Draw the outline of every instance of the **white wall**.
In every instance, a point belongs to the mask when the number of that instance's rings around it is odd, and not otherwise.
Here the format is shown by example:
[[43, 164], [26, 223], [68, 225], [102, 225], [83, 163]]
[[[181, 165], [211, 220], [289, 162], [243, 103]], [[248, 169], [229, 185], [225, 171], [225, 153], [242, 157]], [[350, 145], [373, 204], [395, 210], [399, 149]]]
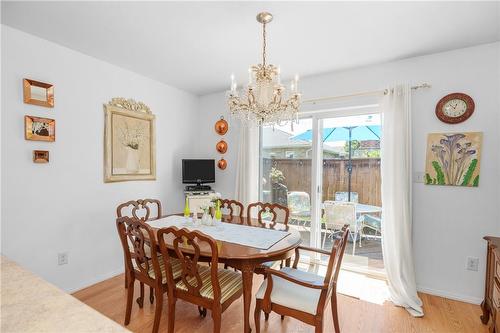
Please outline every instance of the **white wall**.
[[[84, 287], [122, 271], [123, 259], [115, 225], [115, 208], [119, 202], [144, 197], [155, 197], [161, 199], [167, 213], [182, 210], [182, 192], [180, 159], [192, 153], [192, 143], [197, 138], [195, 129], [198, 97], [131, 72], [11, 28], [2, 25], [2, 189], [2, 253], [60, 287], [69, 291]], [[157, 180], [104, 184], [103, 179], [103, 144], [104, 122], [103, 104], [118, 96], [137, 99], [149, 105], [156, 116], [157, 138]], [[55, 107], [51, 109], [23, 103], [22, 78], [29, 78], [55, 84]], [[50, 143], [24, 140], [24, 114], [56, 119], [56, 142]], [[50, 150], [50, 164], [33, 164], [31, 152], [35, 149]], [[57, 266], [57, 253], [69, 251], [69, 265]], [[131, 52], [125, 45], [122, 52]]]
[[[481, 178], [479, 188], [469, 188], [430, 186], [418, 183], [414, 184], [413, 195], [413, 240], [417, 281], [420, 290], [449, 297], [478, 302], [482, 299], [485, 269], [485, 243], [482, 239], [486, 234], [500, 234], [499, 192], [500, 178], [499, 138], [500, 122], [499, 112], [500, 108], [500, 42], [378, 65], [301, 79], [301, 89], [304, 99], [349, 94], [354, 92], [380, 89], [397, 82], [408, 82], [414, 84], [429, 82], [433, 88], [413, 91], [413, 171], [424, 171], [426, 135], [431, 132], [466, 131], [483, 131], [484, 137], [481, 166]], [[204, 124], [198, 153], [218, 158], [214, 147], [217, 137], [213, 130], [213, 124], [220, 114], [228, 115], [223, 92], [200, 97], [200, 123]], [[475, 113], [467, 122], [457, 125], [448, 125], [441, 122], [434, 116], [435, 106], [440, 97], [453, 92], [463, 92], [473, 97], [476, 104]], [[227, 136], [230, 151], [225, 155], [229, 165], [227, 171], [219, 172], [216, 187], [225, 197], [233, 196], [237, 141], [237, 121], [231, 121], [231, 129]], [[479, 273], [465, 270], [466, 256], [480, 257]]]

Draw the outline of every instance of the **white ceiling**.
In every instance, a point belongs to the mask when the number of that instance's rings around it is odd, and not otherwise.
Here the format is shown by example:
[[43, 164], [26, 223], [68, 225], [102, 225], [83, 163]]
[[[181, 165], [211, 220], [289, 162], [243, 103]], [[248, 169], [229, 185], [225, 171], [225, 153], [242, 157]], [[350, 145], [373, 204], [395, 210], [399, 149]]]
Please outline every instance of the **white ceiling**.
[[8, 2], [2, 1], [2, 23], [38, 36], [196, 94], [203, 94], [228, 88], [230, 74], [234, 72], [241, 83], [246, 81], [248, 65], [260, 62], [261, 28], [255, 20], [255, 14], [266, 9], [274, 14], [274, 20], [268, 27], [268, 62], [281, 66], [284, 79], [298, 73], [303, 76], [428, 54], [500, 40], [500, 2], [494, 2], [295, 2], [53, 2]]

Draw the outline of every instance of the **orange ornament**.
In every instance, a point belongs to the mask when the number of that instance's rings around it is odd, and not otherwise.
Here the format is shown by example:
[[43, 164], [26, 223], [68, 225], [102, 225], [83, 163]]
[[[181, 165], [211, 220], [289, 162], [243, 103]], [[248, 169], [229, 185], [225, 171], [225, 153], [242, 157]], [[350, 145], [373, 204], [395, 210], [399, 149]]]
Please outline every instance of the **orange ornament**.
[[226, 169], [227, 165], [227, 161], [223, 158], [222, 158], [218, 161], [218, 165], [219, 169], [223, 170]]
[[219, 135], [223, 135], [227, 133], [228, 129], [228, 124], [226, 120], [223, 119], [225, 118], [221, 116], [220, 120], [218, 120], [215, 124], [215, 130]]
[[223, 154], [227, 152], [228, 146], [226, 142], [227, 141], [221, 140], [216, 144], [216, 149], [219, 153]]

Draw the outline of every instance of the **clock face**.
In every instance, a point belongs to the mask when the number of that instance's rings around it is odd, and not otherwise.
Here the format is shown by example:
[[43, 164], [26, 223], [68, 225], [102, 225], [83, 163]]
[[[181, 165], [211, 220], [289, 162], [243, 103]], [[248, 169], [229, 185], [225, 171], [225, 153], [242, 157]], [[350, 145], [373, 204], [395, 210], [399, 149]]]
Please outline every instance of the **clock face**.
[[436, 106], [436, 116], [442, 121], [449, 124], [455, 124], [460, 123], [468, 119], [474, 112], [475, 106], [473, 99], [469, 96], [465, 94], [461, 93], [453, 93], [443, 97]]
[[467, 110], [467, 105], [465, 101], [461, 99], [452, 99], [444, 104], [443, 108], [443, 112], [446, 116], [456, 118], [454, 117], [459, 117], [463, 115]]

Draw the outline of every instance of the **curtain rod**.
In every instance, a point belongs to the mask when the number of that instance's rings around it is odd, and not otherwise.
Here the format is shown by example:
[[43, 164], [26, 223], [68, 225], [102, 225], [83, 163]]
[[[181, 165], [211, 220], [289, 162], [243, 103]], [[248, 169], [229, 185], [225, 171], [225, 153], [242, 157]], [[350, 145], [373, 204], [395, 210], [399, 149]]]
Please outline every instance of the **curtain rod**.
[[[361, 92], [355, 93], [347, 95], [337, 96], [333, 96], [320, 98], [310, 99], [302, 101], [302, 105], [304, 103], [310, 103], [315, 104], [318, 102], [330, 100], [340, 99], [344, 99], [354, 97], [365, 96], [369, 96], [384, 95], [388, 94], [389, 90], [387, 89], [382, 89], [384, 90], [380, 90]], [[411, 87], [412, 90], [415, 90], [423, 88], [429, 88], [432, 86], [431, 85], [427, 83], [423, 83]]]

